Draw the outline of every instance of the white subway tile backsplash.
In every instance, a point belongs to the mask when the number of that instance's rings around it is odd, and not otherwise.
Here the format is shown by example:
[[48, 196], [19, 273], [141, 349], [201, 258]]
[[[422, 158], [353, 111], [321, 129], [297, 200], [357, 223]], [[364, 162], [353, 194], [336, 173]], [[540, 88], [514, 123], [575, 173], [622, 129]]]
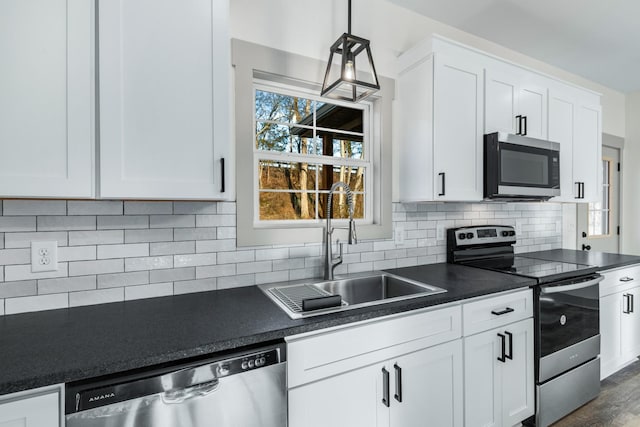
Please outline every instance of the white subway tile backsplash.
[[223, 264], [225, 265], [202, 266], [196, 267], [196, 278], [199, 279], [217, 277], [227, 276], [231, 276], [236, 274], [236, 264]]
[[48, 310], [64, 308], [67, 308], [69, 303], [69, 298], [67, 293], [61, 293], [57, 294], [31, 296], [5, 299], [5, 314], [11, 314]]
[[220, 214], [230, 214], [235, 215], [236, 213], [236, 203], [234, 202], [220, 202], [218, 203], [217, 204], [217, 213]]
[[149, 228], [149, 216], [143, 215], [129, 215], [125, 216], [97, 216], [97, 229], [102, 230], [138, 229], [144, 229]]
[[96, 216], [37, 216], [37, 231], [61, 231], [84, 230], [96, 230]]
[[0, 299], [0, 315], [4, 315], [5, 313], [5, 301], [4, 299]]
[[217, 278], [217, 289], [224, 289], [245, 286], [251, 286], [256, 284], [256, 274], [246, 274], [244, 275], [226, 276]]
[[213, 290], [217, 289], [217, 278], [206, 278], [208, 279], [203, 279], [184, 281], [174, 282], [174, 294], [176, 295], [190, 293], [201, 292]]
[[2, 213], [4, 216], [39, 215], [67, 215], [67, 202], [60, 200], [4, 200], [2, 207]]
[[216, 253], [204, 253], [202, 254], [180, 255], [174, 255], [174, 264], [176, 268], [181, 267], [195, 266], [212, 265], [216, 264]]
[[23, 232], [36, 231], [36, 217], [32, 216], [21, 217], [19, 216], [4, 216], [0, 218], [0, 232], [12, 233], [19, 232]]
[[150, 228], [192, 228], [196, 226], [196, 215], [150, 215]]
[[58, 249], [58, 261], [77, 261], [96, 260], [96, 246], [71, 246], [67, 247], [62, 247]]
[[196, 278], [196, 267], [187, 267], [185, 268], [177, 268], [161, 270], [150, 270], [150, 283], [168, 282], [172, 282], [188, 280], [192, 280]]
[[38, 294], [47, 294], [78, 291], [96, 289], [96, 278], [95, 274], [90, 276], [86, 276], [66, 278], [39, 280], [37, 286]]
[[195, 228], [175, 229], [173, 241], [210, 240], [216, 239], [217, 233], [217, 228], [212, 228], [207, 227], [203, 228]]
[[0, 233], [0, 249], [4, 249], [4, 233]]
[[236, 215], [223, 215], [220, 214], [216, 215], [196, 215], [196, 227], [212, 227], [235, 226], [236, 224]]
[[77, 231], [69, 232], [69, 246], [93, 245], [104, 244], [117, 244], [124, 243], [124, 230], [109, 230], [107, 231]]
[[223, 240], [200, 240], [196, 241], [196, 253], [215, 252], [223, 252], [236, 251], [236, 244], [235, 240], [229, 239]]
[[68, 215], [123, 215], [123, 201], [68, 201], [67, 204]]
[[256, 261], [269, 260], [281, 259], [285, 259], [289, 258], [289, 248], [282, 248], [280, 249], [261, 249], [255, 251], [255, 257]]
[[109, 260], [83, 261], [69, 262], [69, 276], [76, 276], [93, 275], [124, 272], [124, 263], [122, 259], [110, 259]]
[[124, 288], [112, 288], [108, 289], [104, 289], [84, 291], [74, 292], [69, 293], [69, 306], [72, 307], [93, 305], [124, 301]]
[[173, 260], [173, 256], [158, 256], [154, 257], [130, 258], [125, 259], [125, 272], [146, 270], [163, 269], [168, 269], [174, 267]]
[[174, 202], [173, 211], [174, 214], [214, 214], [219, 213], [217, 207], [218, 203], [212, 202]]
[[[149, 255], [153, 256], [164, 255], [191, 254], [196, 252], [196, 241], [182, 241], [180, 242], [168, 242], [150, 243], [150, 251]], [[213, 251], [206, 251], [209, 252], [215, 252]]]
[[139, 271], [135, 272], [119, 273], [97, 275], [97, 288], [107, 288], [122, 287], [145, 284], [149, 284], [149, 271]]
[[263, 273], [256, 275], [256, 285], [278, 282], [289, 281], [289, 270], [282, 270], [278, 271]]
[[29, 280], [27, 281], [20, 281], [12, 282], [0, 283], [0, 298], [9, 298], [27, 296], [37, 295], [37, 280]]
[[97, 258], [100, 259], [125, 258], [138, 257], [144, 257], [149, 256], [149, 243], [142, 243], [140, 244], [129, 244], [107, 245], [101, 245], [97, 247]]
[[34, 273], [31, 270], [31, 265], [13, 265], [5, 266], [5, 282], [16, 281], [51, 278], [64, 277], [68, 276], [68, 266], [66, 262], [59, 262], [57, 271], [40, 272]]
[[218, 253], [217, 258], [217, 264], [239, 263], [250, 262], [255, 260], [255, 250], [242, 250], [240, 251], [230, 252], [226, 252]]
[[274, 260], [272, 261], [273, 265], [273, 270], [276, 271], [295, 269], [304, 268], [305, 264], [305, 258], [295, 258], [291, 259]]
[[125, 201], [124, 204], [124, 211], [125, 215], [137, 215], [141, 214], [145, 215], [152, 214], [173, 214], [173, 202], [166, 202], [162, 201], [154, 202]]
[[134, 286], [130, 286], [125, 288], [125, 301], [147, 298], [159, 297], [164, 296], [168, 296], [173, 294], [173, 283], [154, 283], [156, 284]]
[[31, 262], [31, 249], [6, 249], [4, 250], [0, 250], [0, 265], [27, 264]]
[[0, 282], [3, 282], [4, 280], [4, 266], [0, 266]]
[[154, 242], [173, 241], [173, 229], [148, 229], [146, 230], [125, 230], [125, 243], [137, 243]]
[[255, 262], [241, 263], [237, 264], [236, 268], [237, 270], [237, 274], [260, 273], [272, 272], [272, 261], [261, 261], [259, 262]]
[[236, 227], [218, 227], [217, 229], [217, 233], [216, 235], [218, 239], [235, 239], [236, 237]]

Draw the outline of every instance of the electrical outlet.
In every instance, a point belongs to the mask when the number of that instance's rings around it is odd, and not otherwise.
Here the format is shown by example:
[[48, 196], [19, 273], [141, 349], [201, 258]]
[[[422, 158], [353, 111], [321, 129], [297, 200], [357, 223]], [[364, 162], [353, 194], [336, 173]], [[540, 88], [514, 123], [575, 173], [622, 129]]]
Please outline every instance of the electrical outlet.
[[404, 240], [405, 232], [404, 228], [398, 226], [395, 230], [395, 234], [394, 238], [396, 246], [401, 246], [404, 244]]
[[57, 241], [43, 241], [39, 242], [31, 242], [31, 268], [32, 272], [39, 272], [56, 271], [58, 270], [57, 259]]

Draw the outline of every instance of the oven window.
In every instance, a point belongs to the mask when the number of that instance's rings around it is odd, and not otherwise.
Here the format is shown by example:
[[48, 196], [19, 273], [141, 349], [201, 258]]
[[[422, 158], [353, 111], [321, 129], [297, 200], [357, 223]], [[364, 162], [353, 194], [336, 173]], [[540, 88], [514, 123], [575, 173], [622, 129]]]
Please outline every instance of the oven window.
[[526, 152], [502, 149], [500, 166], [501, 170], [501, 182], [504, 183], [525, 185], [538, 186], [549, 186], [549, 169], [548, 156]]

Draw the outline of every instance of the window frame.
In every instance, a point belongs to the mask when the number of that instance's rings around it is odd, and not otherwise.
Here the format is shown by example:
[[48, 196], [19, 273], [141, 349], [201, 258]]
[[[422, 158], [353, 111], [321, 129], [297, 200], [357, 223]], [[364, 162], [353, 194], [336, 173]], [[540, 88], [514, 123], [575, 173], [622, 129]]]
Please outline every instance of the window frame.
[[[232, 38], [233, 86], [229, 89], [234, 91], [234, 149], [236, 168], [236, 247], [247, 247], [310, 244], [322, 243], [324, 236], [324, 223], [302, 226], [286, 225], [258, 227], [254, 226], [254, 164], [255, 130], [253, 126], [255, 116], [254, 83], [255, 79], [266, 80], [273, 84], [291, 85], [319, 94], [326, 67], [326, 61], [307, 57]], [[372, 185], [372, 222], [359, 224], [357, 231], [360, 242], [371, 239], [388, 239], [392, 237], [392, 105], [395, 95], [395, 80], [379, 75], [381, 90], [366, 100], [371, 104], [371, 140], [379, 142], [377, 150], [371, 152], [372, 176], [367, 185]], [[337, 222], [334, 237], [344, 241], [348, 234]]]
[[[269, 160], [295, 162], [305, 161], [310, 164], [354, 167], [361, 166], [365, 168], [364, 191], [353, 194], [363, 194], [365, 203], [364, 210], [364, 218], [355, 219], [356, 225], [367, 224], [373, 224], [373, 198], [372, 177], [373, 169], [372, 152], [378, 149], [379, 142], [373, 139], [372, 103], [365, 101], [356, 104], [319, 96], [316, 92], [300, 87], [295, 87], [290, 84], [280, 83], [255, 77], [253, 95], [253, 131], [254, 136], [253, 145], [253, 190], [254, 206], [253, 225], [257, 228], [290, 227], [316, 227], [327, 221], [321, 218], [286, 220], [260, 220], [260, 213], [258, 168], [260, 160]], [[258, 122], [265, 122], [285, 126], [306, 128], [314, 131], [314, 140], [316, 130], [339, 130], [319, 127], [315, 125], [315, 117], [313, 126], [264, 120], [258, 120], [255, 107], [255, 94], [257, 90], [293, 97], [300, 97], [329, 104], [362, 110], [363, 114], [363, 138], [364, 154], [363, 159], [344, 159], [316, 154], [301, 154], [260, 150], [255, 144], [255, 132]], [[346, 226], [348, 219], [332, 218], [332, 222], [338, 226]], [[302, 193], [323, 194], [328, 194], [328, 190], [315, 189], [314, 191], [301, 191]], [[287, 190], [263, 190], [263, 192], [275, 192], [292, 193]], [[361, 136], [359, 132], [339, 131], [346, 135], [351, 134]]]
[[[603, 171], [605, 169], [604, 164], [608, 164], [607, 182], [602, 181], [600, 193], [600, 202], [604, 202], [604, 193], [606, 188], [607, 204], [607, 208], [595, 209], [591, 207], [595, 204], [592, 202], [588, 203], [586, 212], [587, 216], [587, 234], [589, 238], [606, 238], [611, 237], [613, 233], [612, 226], [612, 208], [611, 210], [612, 202], [612, 184], [614, 159], [603, 157], [602, 160]], [[607, 224], [607, 234], [591, 234], [592, 226], [591, 219], [591, 212], [597, 212], [601, 213], [606, 212]]]

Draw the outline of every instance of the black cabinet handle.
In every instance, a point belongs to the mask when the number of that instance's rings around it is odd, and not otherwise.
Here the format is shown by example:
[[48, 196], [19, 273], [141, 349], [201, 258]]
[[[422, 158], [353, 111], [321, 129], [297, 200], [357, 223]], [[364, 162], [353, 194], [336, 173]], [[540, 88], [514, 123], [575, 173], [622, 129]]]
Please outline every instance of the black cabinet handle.
[[396, 391], [394, 397], [398, 402], [402, 402], [402, 369], [396, 364], [394, 364], [395, 374], [395, 385]]
[[584, 199], [585, 195], [585, 186], [584, 182], [579, 183], [581, 184], [581, 194], [580, 198], [583, 199]]
[[500, 333], [497, 334], [501, 341], [501, 356], [497, 357], [497, 360], [504, 363], [506, 362], [506, 352], [505, 354], [506, 348], [506, 339], [505, 335], [504, 335]]
[[524, 132], [523, 130], [522, 135], [527, 135], [527, 116], [523, 116], [522, 118], [524, 125]]
[[438, 174], [441, 178], [442, 189], [441, 193], [437, 194], [440, 196], [444, 196], [446, 192], [445, 189], [445, 174], [446, 173], [442, 172]]
[[506, 314], [516, 311], [513, 308], [507, 307], [503, 310], [501, 311], [497, 311], [493, 310], [490, 312], [494, 315], [500, 316]]
[[516, 126], [516, 135], [522, 135], [522, 115], [517, 115], [516, 118], [517, 121]]
[[576, 182], [573, 184], [577, 185], [577, 196], [573, 197], [576, 199], [580, 199], [581, 198], [580, 193], [581, 195], [581, 187], [580, 182]]
[[623, 313], [626, 314], [630, 314], [631, 312], [631, 302], [630, 300], [631, 294], [623, 294]]
[[633, 294], [629, 294], [630, 305], [630, 309], [629, 311], [630, 313], [634, 313], [634, 296]]
[[509, 351], [508, 354], [505, 354], [505, 358], [511, 360], [513, 360], [513, 334], [507, 331], [505, 331], [505, 333], [507, 336], [509, 340], [509, 343], [508, 347]]
[[627, 277], [620, 278], [619, 281], [625, 282], [629, 282], [634, 280], [634, 278], [626, 276]]
[[221, 158], [220, 160], [221, 166], [221, 192], [224, 193], [225, 191], [225, 158]]
[[383, 380], [383, 393], [382, 402], [386, 407], [390, 407], [389, 392], [389, 372], [383, 366], [382, 370]]

